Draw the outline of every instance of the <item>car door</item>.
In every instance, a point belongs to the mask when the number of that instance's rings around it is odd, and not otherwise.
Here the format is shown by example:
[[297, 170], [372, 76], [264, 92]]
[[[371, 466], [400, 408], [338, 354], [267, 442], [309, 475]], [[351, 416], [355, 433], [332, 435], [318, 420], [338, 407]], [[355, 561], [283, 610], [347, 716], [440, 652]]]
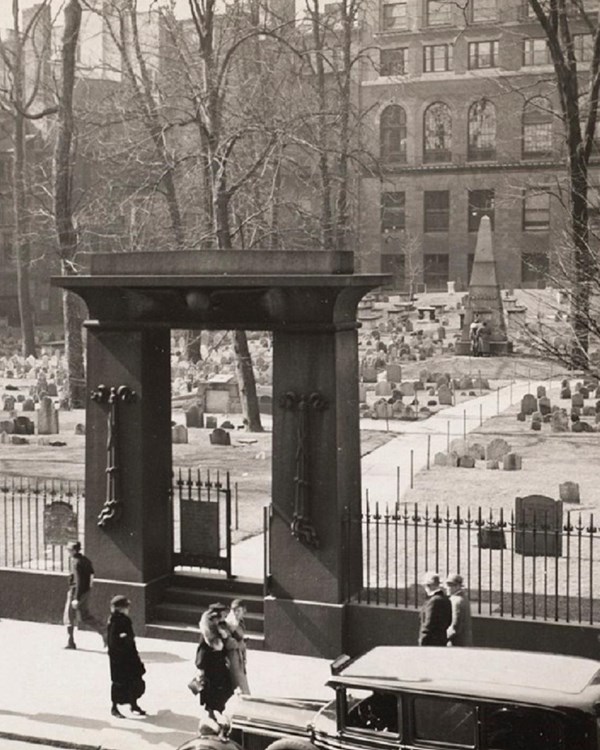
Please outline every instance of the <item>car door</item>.
[[401, 750], [474, 750], [479, 747], [479, 731], [478, 708], [475, 703], [450, 696], [451, 697], [415, 693], [405, 695], [403, 703], [404, 731], [405, 742], [401, 746]]

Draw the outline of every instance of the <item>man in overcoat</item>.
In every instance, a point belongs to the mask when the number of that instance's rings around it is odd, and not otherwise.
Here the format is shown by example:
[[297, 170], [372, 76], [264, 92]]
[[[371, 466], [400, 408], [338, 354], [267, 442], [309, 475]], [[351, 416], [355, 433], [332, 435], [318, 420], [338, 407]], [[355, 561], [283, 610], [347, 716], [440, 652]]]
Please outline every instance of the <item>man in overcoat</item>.
[[450, 600], [452, 612], [452, 622], [447, 632], [449, 645], [467, 647], [473, 646], [471, 608], [467, 593], [463, 587], [463, 578], [458, 574], [452, 574], [447, 577], [446, 584]]
[[427, 598], [420, 611], [420, 628], [418, 642], [419, 646], [447, 646], [447, 631], [452, 621], [452, 611], [450, 601], [441, 586], [439, 574], [430, 572], [425, 574], [423, 584]]

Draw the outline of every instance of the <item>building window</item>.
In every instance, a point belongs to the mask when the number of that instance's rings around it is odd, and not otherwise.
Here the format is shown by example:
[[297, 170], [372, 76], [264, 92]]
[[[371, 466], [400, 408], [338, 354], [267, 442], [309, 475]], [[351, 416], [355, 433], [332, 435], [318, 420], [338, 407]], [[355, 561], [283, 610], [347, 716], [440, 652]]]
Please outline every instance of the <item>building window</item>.
[[406, 143], [407, 137], [406, 116], [405, 111], [400, 105], [390, 105], [383, 110], [380, 121], [380, 154], [383, 161], [390, 163], [401, 163], [406, 161]]
[[546, 97], [534, 97], [525, 104], [522, 123], [523, 129], [522, 156], [526, 158], [533, 157], [548, 156], [552, 154], [553, 116], [552, 105]]
[[523, 252], [521, 258], [521, 279], [523, 285], [537, 288], [545, 286], [549, 271], [549, 257], [542, 253]]
[[441, 102], [436, 102], [429, 106], [424, 114], [424, 162], [442, 162], [451, 160], [452, 134], [452, 119], [449, 107], [445, 104]]
[[468, 122], [468, 159], [473, 160], [494, 160], [496, 155], [496, 109], [493, 103], [486, 99], [482, 99], [473, 103], [469, 109]]
[[407, 2], [383, 2], [381, 16], [381, 26], [382, 30], [404, 30], [408, 28]]
[[497, 7], [496, 0], [472, 0], [471, 7], [471, 20], [476, 23], [481, 22], [497, 21]]
[[593, 44], [593, 36], [590, 34], [577, 34], [573, 36], [573, 46], [574, 52], [577, 62], [590, 62], [593, 58], [594, 45]]
[[482, 69], [493, 68], [497, 66], [498, 58], [498, 51], [499, 45], [498, 41], [482, 41], [480, 42], [473, 42], [469, 43], [469, 69]]
[[545, 231], [549, 229], [550, 223], [550, 194], [545, 188], [531, 188], [525, 190], [523, 202], [523, 229], [526, 231]]
[[452, 45], [445, 44], [439, 45], [428, 45], [423, 47], [423, 69], [425, 73], [450, 71], [452, 68], [452, 53], [453, 49]]
[[450, 0], [426, 0], [426, 24], [429, 26], [438, 26], [447, 25], [452, 23], [452, 8], [454, 3]]
[[552, 62], [549, 48], [546, 39], [527, 39], [523, 41], [523, 66], [534, 66], [550, 64]]
[[386, 76], [404, 75], [406, 73], [407, 55], [407, 48], [395, 48], [393, 49], [384, 49], [380, 50], [380, 76]]
[[424, 191], [424, 232], [444, 232], [448, 231], [449, 225], [449, 191]]
[[405, 229], [405, 192], [382, 192], [381, 197], [381, 228], [382, 232]]
[[428, 291], [445, 289], [449, 278], [449, 256], [446, 254], [425, 254], [423, 266], [424, 272], [424, 282]]
[[494, 190], [488, 189], [482, 189], [478, 190], [468, 190], [468, 232], [477, 232], [479, 227], [482, 216], [489, 216], [492, 230], [494, 229]]

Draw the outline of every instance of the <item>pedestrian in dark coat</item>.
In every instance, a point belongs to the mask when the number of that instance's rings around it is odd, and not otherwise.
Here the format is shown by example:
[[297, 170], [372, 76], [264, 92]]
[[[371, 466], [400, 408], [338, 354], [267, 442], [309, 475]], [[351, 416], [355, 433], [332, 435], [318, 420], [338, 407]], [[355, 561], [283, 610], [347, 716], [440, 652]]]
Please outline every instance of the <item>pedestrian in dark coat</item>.
[[452, 621], [452, 610], [450, 601], [441, 586], [439, 574], [435, 573], [426, 573], [423, 583], [427, 596], [427, 600], [420, 609], [420, 627], [418, 643], [421, 646], [447, 646], [447, 631]]
[[450, 600], [452, 612], [452, 621], [447, 633], [449, 645], [464, 647], [468, 647], [473, 646], [471, 608], [467, 593], [463, 587], [463, 578], [458, 574], [448, 575], [446, 582], [446, 586]]
[[90, 610], [90, 602], [94, 571], [91, 561], [81, 553], [81, 545], [80, 541], [70, 542], [67, 548], [70, 557], [69, 564], [70, 568], [69, 585], [65, 606], [63, 622], [67, 626], [68, 638], [67, 649], [76, 649], [74, 634], [76, 625], [83, 623], [95, 630], [102, 636], [105, 647], [106, 645], [106, 629]]
[[142, 678], [146, 671], [137, 650], [133, 628], [129, 613], [130, 602], [126, 597], [118, 595], [111, 600], [111, 613], [108, 623], [108, 651], [110, 663], [111, 684], [112, 715], [118, 718], [124, 718], [117, 706], [121, 704], [129, 704], [132, 713], [143, 716], [147, 713], [138, 705], [137, 700], [145, 693], [145, 684]]
[[211, 719], [215, 719], [215, 712], [222, 713], [227, 702], [233, 693], [233, 688], [230, 675], [225, 644], [230, 635], [224, 622], [224, 614], [228, 608], [219, 603], [210, 605], [208, 610], [203, 614], [199, 624], [200, 634], [200, 642], [197, 649], [195, 662], [201, 687], [199, 694], [199, 702]]

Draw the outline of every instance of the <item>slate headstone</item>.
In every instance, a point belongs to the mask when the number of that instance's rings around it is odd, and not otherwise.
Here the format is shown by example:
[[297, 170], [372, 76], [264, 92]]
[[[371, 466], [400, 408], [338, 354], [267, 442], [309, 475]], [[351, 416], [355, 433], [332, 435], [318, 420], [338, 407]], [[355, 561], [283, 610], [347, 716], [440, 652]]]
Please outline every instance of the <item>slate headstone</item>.
[[533, 394], [527, 394], [522, 397], [521, 402], [521, 407], [520, 412], [526, 415], [530, 415], [538, 409], [537, 400]]
[[451, 389], [447, 385], [443, 385], [438, 388], [438, 392], [437, 394], [440, 405], [452, 405], [453, 401], [453, 395]]
[[51, 398], [49, 396], [45, 396], [40, 401], [39, 410], [37, 414], [37, 431], [39, 435], [51, 435], [59, 433], [59, 420], [58, 413]]
[[33, 399], [32, 398], [28, 398], [23, 401], [22, 410], [24, 412], [31, 412], [35, 411], [35, 404]]
[[538, 495], [530, 495], [525, 497], [517, 497], [515, 508], [515, 522], [514, 545], [515, 552], [524, 556], [543, 556], [560, 557], [562, 553], [562, 503], [546, 496]]
[[231, 440], [230, 433], [226, 430], [219, 428], [215, 428], [211, 433], [209, 437], [211, 445], [226, 446], [231, 446]]
[[196, 403], [186, 410], [185, 414], [186, 428], [202, 428], [204, 423], [204, 416], [202, 410]]
[[493, 460], [497, 461], [503, 459], [505, 455], [511, 452], [511, 446], [507, 441], [501, 438], [494, 438], [486, 447], [485, 456], [487, 460]]
[[559, 484], [559, 498], [562, 502], [571, 503], [580, 503], [580, 488], [578, 483], [569, 481]]
[[538, 385], [536, 391], [536, 396], [538, 400], [542, 398], [545, 398], [547, 394], [545, 386], [541, 385]]
[[187, 428], [183, 425], [176, 424], [176, 425], [172, 427], [172, 444], [188, 444], [188, 432]]
[[508, 471], [522, 470], [522, 457], [516, 453], [512, 452], [505, 455], [503, 459], [503, 470]]
[[571, 406], [577, 408], [582, 408], [584, 405], [584, 399], [580, 392], [574, 393], [571, 398]]

